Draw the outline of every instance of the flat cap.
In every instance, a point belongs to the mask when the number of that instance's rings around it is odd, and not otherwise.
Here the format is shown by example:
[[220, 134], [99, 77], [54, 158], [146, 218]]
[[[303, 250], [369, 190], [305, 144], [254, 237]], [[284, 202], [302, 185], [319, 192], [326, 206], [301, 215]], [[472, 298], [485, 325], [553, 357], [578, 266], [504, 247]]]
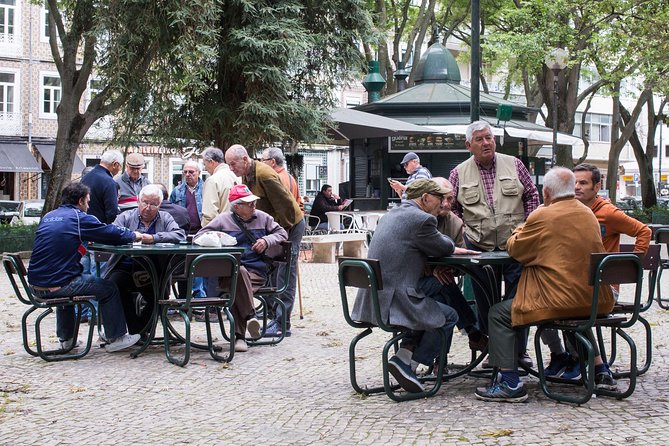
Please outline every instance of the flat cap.
[[403, 158], [400, 164], [403, 165], [404, 165], [410, 161], [417, 159], [419, 159], [419, 158], [416, 153], [412, 152], [408, 152]]
[[139, 153], [134, 153], [135, 152], [128, 154], [128, 155], [126, 159], [126, 165], [136, 168], [144, 168], [145, 166], [145, 161], [143, 155]]
[[419, 179], [414, 181], [408, 186], [406, 190], [406, 194], [408, 199], [415, 199], [420, 197], [425, 193], [444, 196], [450, 192], [442, 187], [433, 180], [431, 179]]

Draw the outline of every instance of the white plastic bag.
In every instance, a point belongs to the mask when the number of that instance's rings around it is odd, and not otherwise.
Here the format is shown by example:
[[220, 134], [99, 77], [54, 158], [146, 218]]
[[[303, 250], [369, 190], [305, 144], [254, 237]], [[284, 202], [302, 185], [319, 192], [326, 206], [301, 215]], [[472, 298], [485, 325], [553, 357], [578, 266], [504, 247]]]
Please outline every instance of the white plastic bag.
[[226, 233], [217, 231], [209, 231], [195, 238], [193, 242], [201, 246], [214, 247], [230, 246], [234, 246], [237, 244], [237, 240], [233, 237]]

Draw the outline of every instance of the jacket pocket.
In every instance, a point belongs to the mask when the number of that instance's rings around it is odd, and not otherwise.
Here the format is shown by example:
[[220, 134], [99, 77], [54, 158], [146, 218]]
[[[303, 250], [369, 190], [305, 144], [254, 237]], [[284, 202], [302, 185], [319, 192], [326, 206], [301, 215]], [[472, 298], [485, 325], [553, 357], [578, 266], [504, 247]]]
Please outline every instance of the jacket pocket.
[[518, 183], [516, 181], [515, 177], [503, 177], [498, 177], [500, 184], [501, 191], [504, 196], [517, 196], [519, 193]]
[[462, 196], [462, 200], [465, 205], [472, 205], [480, 201], [479, 184], [477, 183], [469, 183], [465, 184], [461, 184], [460, 188]]

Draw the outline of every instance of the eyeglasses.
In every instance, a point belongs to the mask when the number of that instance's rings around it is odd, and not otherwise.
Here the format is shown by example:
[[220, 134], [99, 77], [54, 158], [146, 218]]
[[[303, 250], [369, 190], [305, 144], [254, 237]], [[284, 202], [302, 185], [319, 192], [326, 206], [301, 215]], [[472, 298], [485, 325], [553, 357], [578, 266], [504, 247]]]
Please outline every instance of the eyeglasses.
[[142, 200], [139, 204], [149, 209], [154, 210], [159, 208], [159, 205], [151, 204], [152, 203], [147, 203], [143, 201]]
[[193, 170], [183, 170], [183, 173], [186, 174], [194, 174], [198, 172], [194, 170]]
[[273, 159], [271, 158], [266, 158], [268, 159], [262, 158], [259, 160], [263, 162], [272, 161]]
[[239, 203], [246, 206], [254, 208], [256, 207], [256, 202], [254, 201], [252, 202], [245, 202]]

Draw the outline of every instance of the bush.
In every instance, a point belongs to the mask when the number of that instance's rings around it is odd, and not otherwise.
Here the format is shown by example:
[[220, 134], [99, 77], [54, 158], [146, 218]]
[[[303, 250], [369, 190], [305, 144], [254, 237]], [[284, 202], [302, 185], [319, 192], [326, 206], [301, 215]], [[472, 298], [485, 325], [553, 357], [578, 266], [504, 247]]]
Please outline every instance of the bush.
[[641, 209], [640, 208], [630, 211], [628, 215], [644, 223], [651, 224], [669, 224], [669, 208], [662, 206], [653, 206], [653, 207]]
[[10, 225], [4, 224], [0, 226], [0, 252], [9, 252], [32, 251], [37, 224], [31, 225]]

